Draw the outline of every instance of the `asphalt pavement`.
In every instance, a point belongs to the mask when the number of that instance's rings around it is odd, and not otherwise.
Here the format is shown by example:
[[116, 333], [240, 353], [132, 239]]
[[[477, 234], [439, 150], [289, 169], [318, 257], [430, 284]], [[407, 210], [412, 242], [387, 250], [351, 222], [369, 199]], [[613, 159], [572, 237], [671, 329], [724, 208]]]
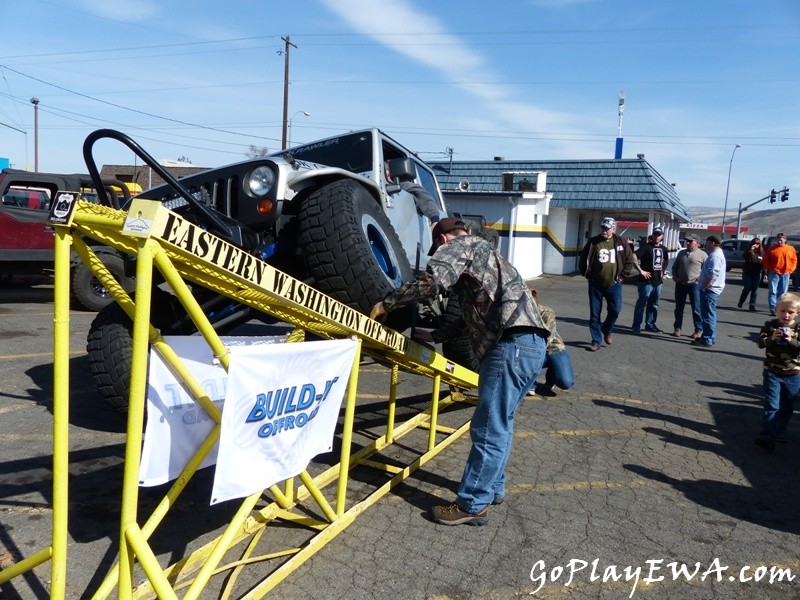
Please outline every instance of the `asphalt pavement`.
[[[760, 291], [759, 312], [738, 309], [739, 271], [731, 271], [719, 304], [718, 344], [709, 349], [692, 346], [688, 337], [672, 338], [673, 282], [665, 282], [658, 324], [665, 334], [630, 332], [636, 286], [625, 285], [622, 312], [611, 345], [589, 353], [588, 302], [585, 279], [575, 276], [546, 276], [532, 281], [543, 303], [554, 308], [575, 369], [576, 386], [551, 398], [531, 397], [517, 414], [505, 504], [491, 508], [484, 527], [437, 525], [430, 520], [430, 506], [454, 498], [470, 442], [463, 436], [363, 514], [280, 584], [268, 596], [290, 599], [376, 599], [625, 598], [630, 597], [707, 599], [800, 598], [800, 421], [791, 422], [788, 442], [769, 455], [754, 444], [761, 420], [761, 352], [755, 342], [760, 325], [768, 318], [765, 288]], [[48, 286], [3, 286], [0, 300], [0, 568], [49, 545], [51, 485], [52, 361], [52, 297]], [[89, 382], [83, 341], [92, 313], [72, 312], [70, 494], [68, 598], [89, 598], [115, 560], [124, 436], [122, 420], [104, 405]], [[176, 505], [170, 524], [152, 540], [162, 565], [179, 560], [190, 540], [215, 538], [235, 506], [208, 507], [210, 475], [204, 474]], [[388, 390], [386, 368], [371, 361], [362, 363], [357, 424], [367, 430], [384, 414]], [[50, 565], [46, 564], [0, 587], [0, 598], [47, 598]], [[402, 414], [424, 404], [430, 392], [429, 380], [403, 373], [400, 386]], [[266, 575], [257, 564], [239, 574], [244, 589]], [[143, 504], [153, 503], [157, 492], [143, 492]], [[268, 535], [292, 535], [280, 527]], [[404, 442], [395, 452], [399, 455], [409, 451]], [[202, 597], [217, 597], [211, 586]], [[692, 323], [688, 308], [683, 322]]]

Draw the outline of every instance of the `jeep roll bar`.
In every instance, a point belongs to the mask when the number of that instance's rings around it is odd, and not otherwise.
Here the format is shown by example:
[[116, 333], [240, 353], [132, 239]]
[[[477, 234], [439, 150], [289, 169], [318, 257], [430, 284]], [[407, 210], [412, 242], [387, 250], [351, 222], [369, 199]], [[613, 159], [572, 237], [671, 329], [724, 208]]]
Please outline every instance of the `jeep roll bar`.
[[252, 239], [256, 237], [255, 232], [232, 219], [208, 207], [200, 201], [184, 187], [181, 183], [129, 136], [118, 131], [110, 129], [99, 129], [89, 134], [83, 144], [83, 156], [93, 182], [98, 194], [99, 203], [116, 209], [120, 208], [117, 199], [110, 199], [104, 186], [93, 155], [93, 144], [101, 139], [107, 138], [116, 140], [128, 147], [148, 166], [154, 171], [182, 198], [192, 207], [194, 216], [202, 226], [226, 240], [240, 247], [250, 247]]

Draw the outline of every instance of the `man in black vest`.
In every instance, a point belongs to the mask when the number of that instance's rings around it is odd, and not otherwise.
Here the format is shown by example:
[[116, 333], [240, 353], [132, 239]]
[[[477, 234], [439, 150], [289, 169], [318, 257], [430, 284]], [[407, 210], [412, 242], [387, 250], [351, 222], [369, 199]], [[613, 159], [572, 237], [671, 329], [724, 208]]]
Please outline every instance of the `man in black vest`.
[[643, 317], [646, 331], [657, 333], [661, 332], [656, 323], [664, 273], [666, 272], [668, 261], [668, 251], [662, 244], [664, 235], [662, 229], [656, 227], [649, 237], [647, 243], [636, 251], [636, 255], [640, 262], [640, 272], [638, 284], [638, 297], [635, 307], [632, 328], [633, 333], [640, 333]]

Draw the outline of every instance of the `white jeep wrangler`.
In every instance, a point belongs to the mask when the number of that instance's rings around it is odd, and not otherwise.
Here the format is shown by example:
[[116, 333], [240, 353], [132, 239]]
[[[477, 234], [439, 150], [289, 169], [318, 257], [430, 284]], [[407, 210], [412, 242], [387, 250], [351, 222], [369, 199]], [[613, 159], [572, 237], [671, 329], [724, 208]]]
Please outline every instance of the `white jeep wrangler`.
[[[101, 179], [91, 151], [94, 143], [101, 138], [113, 138], [127, 145], [168, 183], [145, 191], [135, 197], [158, 200], [177, 213], [338, 300], [368, 315], [372, 306], [426, 267], [431, 239], [431, 217], [448, 215], [433, 171], [407, 149], [378, 129], [365, 129], [298, 146], [279, 153], [205, 171], [176, 180], [130, 138], [113, 130], [101, 130], [89, 135], [83, 149], [91, 178]], [[104, 398], [115, 408], [126, 410], [130, 359], [130, 320], [116, 303], [99, 312], [88, 333], [87, 348], [92, 375]], [[222, 333], [259, 315], [251, 309], [200, 289], [195, 291], [216, 329]], [[193, 325], [174, 298], [155, 289], [152, 319], [165, 335], [193, 333]], [[412, 181], [429, 193], [427, 217], [418, 211], [414, 196], [405, 189]], [[472, 367], [468, 360], [452, 356], [453, 360]]]

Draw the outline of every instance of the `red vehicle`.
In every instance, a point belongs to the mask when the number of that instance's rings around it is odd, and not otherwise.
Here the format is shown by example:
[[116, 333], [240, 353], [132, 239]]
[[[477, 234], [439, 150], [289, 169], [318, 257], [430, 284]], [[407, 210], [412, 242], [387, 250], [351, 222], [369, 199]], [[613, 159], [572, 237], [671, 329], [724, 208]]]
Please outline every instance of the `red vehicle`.
[[[36, 173], [13, 169], [3, 169], [0, 174], [0, 277], [6, 279], [15, 275], [52, 274], [54, 259], [54, 230], [46, 224], [50, 209], [50, 203], [58, 191], [86, 191], [87, 199], [93, 196], [90, 175], [70, 174]], [[107, 291], [74, 254], [71, 263], [71, 286], [74, 302], [87, 310], [98, 310], [113, 301]], [[133, 290], [133, 279], [125, 277], [123, 257], [113, 249], [93, 244], [92, 249], [127, 290]], [[128, 195], [128, 188], [117, 182], [112, 190], [123, 189], [123, 194]]]

